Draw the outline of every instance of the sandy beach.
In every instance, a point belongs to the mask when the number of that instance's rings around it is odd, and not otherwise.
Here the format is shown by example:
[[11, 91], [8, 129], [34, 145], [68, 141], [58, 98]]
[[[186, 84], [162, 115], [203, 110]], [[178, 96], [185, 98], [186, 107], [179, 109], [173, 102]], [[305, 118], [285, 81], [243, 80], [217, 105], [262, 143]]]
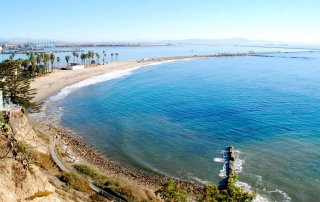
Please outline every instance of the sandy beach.
[[[224, 54], [206, 55], [180, 56], [165, 57], [159, 58], [153, 58], [146, 60], [137, 60], [114, 62], [103, 65], [99, 65], [92, 67], [87, 67], [83, 69], [75, 70], [55, 70], [51, 73], [35, 79], [31, 84], [31, 88], [35, 90], [36, 94], [32, 101], [38, 102], [46, 98], [52, 94], [62, 89], [67, 86], [81, 81], [88, 78], [117, 70], [121, 70], [134, 67], [149, 65], [155, 63], [159, 63], [171, 61], [202, 58], [230, 57], [247, 56], [253, 53], [222, 53]], [[258, 54], [263, 54], [278, 53], [280, 52], [259, 52]]]
[[94, 67], [88, 67], [83, 69], [75, 70], [53, 70], [56, 71], [49, 74], [35, 79], [31, 84], [31, 88], [35, 90], [36, 94], [32, 101], [38, 102], [46, 98], [52, 94], [58, 91], [67, 86], [81, 81], [88, 78], [117, 70], [125, 69], [138, 66], [151, 64], [155, 61], [145, 62], [142, 64], [135, 61], [124, 61], [120, 62], [115, 62], [103, 65], [99, 65]]

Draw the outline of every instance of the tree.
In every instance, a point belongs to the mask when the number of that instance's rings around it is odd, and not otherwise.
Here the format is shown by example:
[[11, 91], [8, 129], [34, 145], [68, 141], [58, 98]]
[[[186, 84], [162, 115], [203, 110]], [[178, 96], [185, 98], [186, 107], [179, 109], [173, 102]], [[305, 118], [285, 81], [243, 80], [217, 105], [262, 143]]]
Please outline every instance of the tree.
[[68, 63], [71, 57], [72, 56], [69, 55], [65, 56], [65, 58], [68, 66]]
[[43, 62], [46, 69], [46, 72], [48, 72], [48, 70], [47, 65], [50, 59], [50, 55], [48, 54], [44, 54], [43, 58]]
[[59, 70], [60, 57], [56, 57], [58, 58], [56, 59], [58, 63], [58, 72]]
[[91, 62], [91, 64], [95, 64], [96, 63], [92, 63], [93, 58], [94, 59], [95, 54], [92, 50], [91, 55], [91, 59], [92, 57]]
[[26, 61], [25, 59], [22, 63], [23, 68], [24, 66], [24, 70], [27, 70], [29, 66], [30, 62], [27, 58]]
[[118, 54], [119, 53], [115, 53], [116, 59], [117, 62]]
[[31, 62], [31, 66], [32, 76], [35, 77], [35, 71], [37, 67], [36, 66], [36, 61], [35, 57], [33, 53], [31, 53], [30, 56], [29, 61]]
[[43, 55], [42, 54], [38, 54], [36, 58], [37, 63], [39, 66], [41, 62], [43, 58], [42, 59]]
[[157, 190], [154, 192], [157, 194], [159, 194], [162, 199], [164, 199], [165, 202], [186, 202], [187, 200], [187, 191], [183, 189], [181, 189], [179, 184], [175, 183], [173, 180], [169, 180], [169, 181], [164, 182], [161, 187]]
[[11, 54], [13, 55], [10, 55], [9, 59], [12, 60], [14, 59], [15, 55], [16, 54]]
[[52, 68], [51, 73], [53, 71], [53, 67], [55, 59], [55, 56], [52, 52], [50, 55], [51, 65], [52, 63]]
[[27, 77], [22, 74], [22, 70], [20, 67], [20, 61], [6, 60], [0, 64], [0, 90], [2, 90], [4, 97], [10, 98], [13, 103], [22, 105], [24, 107], [39, 111], [41, 107], [34, 102], [30, 102], [34, 96], [34, 89], [30, 89], [30, 86], [31, 78]]
[[77, 54], [76, 50], [75, 52], [74, 50], [73, 53], [72, 53], [74, 57], [74, 61], [75, 63], [75, 58]]
[[1, 50], [2, 57], [2, 61], [3, 63], [3, 58], [4, 50]]
[[80, 53], [76, 53], [77, 61], [78, 63], [79, 54]]
[[99, 63], [100, 56], [99, 53], [96, 53], [97, 61]]
[[84, 53], [83, 52], [80, 56], [81, 60], [82, 60], [84, 65], [85, 65], [86, 54]]
[[105, 61], [105, 55], [106, 57], [105, 51], [103, 51], [103, 64]]
[[86, 59], [88, 59], [88, 64], [90, 64], [90, 60], [92, 53], [93, 52], [89, 51], [88, 52], [86, 55]]
[[112, 63], [113, 59], [114, 54], [112, 52], [111, 54], [111, 61]]
[[213, 201], [218, 202], [230, 201], [230, 202], [234, 201], [239, 202], [249, 202], [253, 201], [257, 194], [257, 192], [252, 193], [252, 194], [246, 191], [240, 187], [236, 186], [235, 183], [237, 180], [237, 175], [233, 175], [235, 176], [229, 177], [228, 182], [227, 188], [225, 189], [220, 190], [217, 185], [210, 184], [206, 184], [204, 188], [204, 192], [203, 195], [199, 195], [197, 199], [197, 201], [202, 202], [209, 202]]

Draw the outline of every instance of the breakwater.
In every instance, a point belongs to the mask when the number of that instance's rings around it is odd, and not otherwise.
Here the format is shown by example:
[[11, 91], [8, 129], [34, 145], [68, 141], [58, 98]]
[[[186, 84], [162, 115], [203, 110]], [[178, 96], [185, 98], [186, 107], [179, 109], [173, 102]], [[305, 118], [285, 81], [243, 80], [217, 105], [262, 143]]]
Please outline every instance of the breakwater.
[[229, 164], [228, 165], [228, 170], [227, 174], [228, 178], [231, 178], [234, 174], [235, 176], [235, 170], [236, 172], [235, 165], [235, 153], [234, 146], [229, 146], [228, 151]]
[[[246, 56], [265, 57], [276, 57], [274, 56], [268, 56], [268, 54], [289, 54], [296, 53], [315, 52], [320, 52], [320, 51], [317, 51], [313, 50], [311, 51], [306, 51], [286, 52], [277, 51], [269, 52], [256, 52], [252, 51], [241, 53], [222, 53], [206, 55], [202, 55], [182, 56], [174, 56], [155, 58], [145, 58], [141, 60], [137, 60], [138, 63], [150, 62], [161, 62], [171, 60], [177, 60], [190, 59], [205, 58], [209, 58], [228, 57], [237, 57]], [[289, 57], [292, 58], [300, 58], [298, 57]]]

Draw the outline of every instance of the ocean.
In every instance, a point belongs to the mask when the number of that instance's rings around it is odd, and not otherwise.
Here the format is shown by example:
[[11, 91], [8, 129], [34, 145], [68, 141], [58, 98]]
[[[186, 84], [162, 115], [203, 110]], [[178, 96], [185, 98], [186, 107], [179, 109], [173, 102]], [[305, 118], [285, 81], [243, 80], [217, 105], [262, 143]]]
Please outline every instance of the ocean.
[[203, 183], [219, 183], [225, 176], [225, 150], [227, 146], [234, 145], [237, 151], [237, 168], [239, 176], [239, 186], [252, 190], [258, 190], [259, 194], [257, 201], [318, 201], [320, 186], [320, 84], [320, 53], [314, 52], [288, 53], [270, 54], [266, 57], [253, 56], [197, 59], [167, 62], [146, 66], [138, 66], [130, 69], [113, 72], [91, 78], [67, 87], [49, 98], [44, 111], [46, 118], [55, 120], [64, 127], [74, 132], [79, 137], [102, 153], [108, 158], [134, 170], [159, 173], [185, 180]]

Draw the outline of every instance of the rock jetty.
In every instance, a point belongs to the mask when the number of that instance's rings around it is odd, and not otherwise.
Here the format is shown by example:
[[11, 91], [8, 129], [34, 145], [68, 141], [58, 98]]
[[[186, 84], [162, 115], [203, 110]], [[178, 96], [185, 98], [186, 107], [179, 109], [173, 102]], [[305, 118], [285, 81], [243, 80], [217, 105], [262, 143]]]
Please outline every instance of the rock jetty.
[[232, 177], [235, 173], [236, 169], [235, 168], [235, 153], [234, 146], [229, 146], [228, 151], [229, 163], [228, 174], [228, 178]]

